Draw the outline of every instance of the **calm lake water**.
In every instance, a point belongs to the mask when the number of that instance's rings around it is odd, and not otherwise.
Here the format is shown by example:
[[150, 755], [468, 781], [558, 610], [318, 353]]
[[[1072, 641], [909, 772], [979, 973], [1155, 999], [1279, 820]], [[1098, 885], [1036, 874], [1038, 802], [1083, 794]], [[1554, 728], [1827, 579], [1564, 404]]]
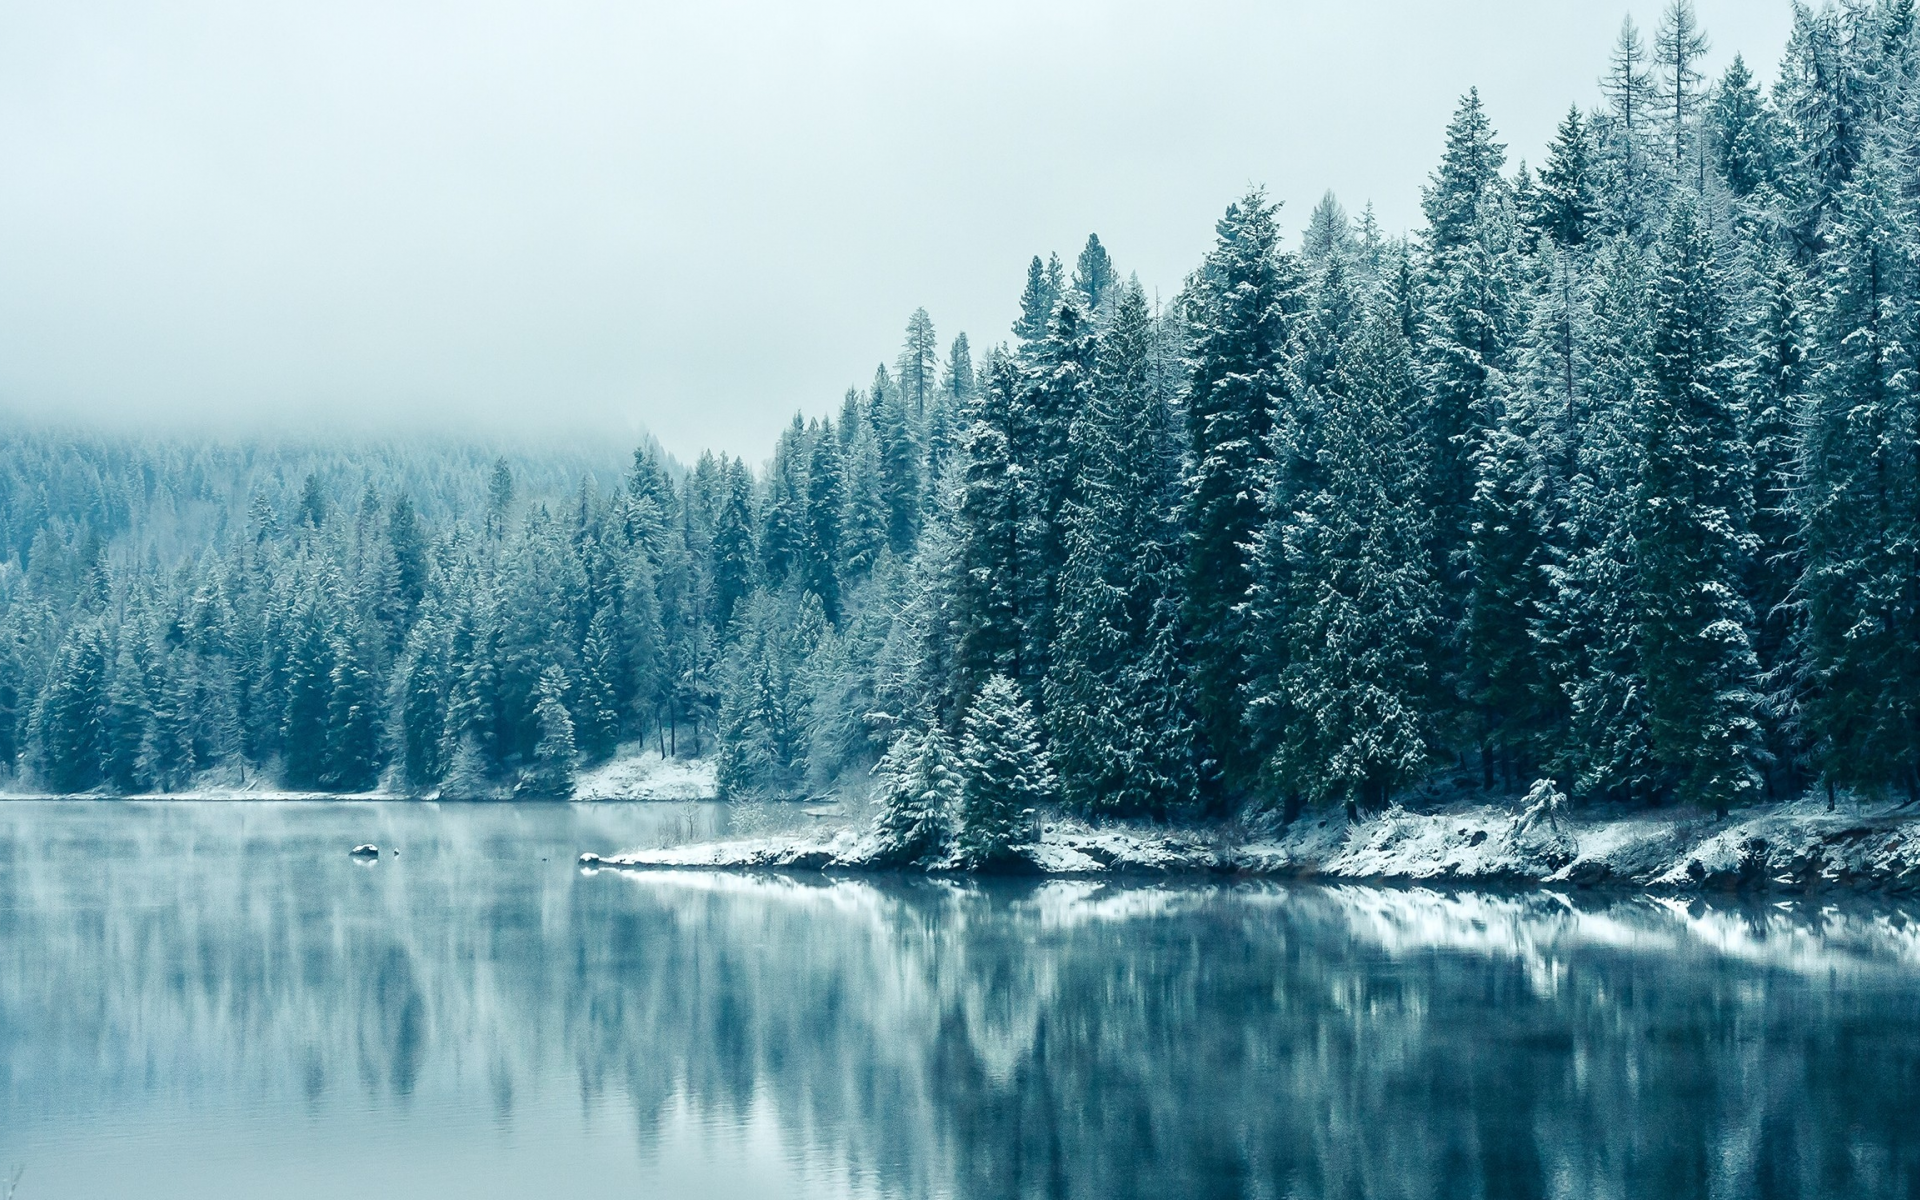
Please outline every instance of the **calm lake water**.
[[[722, 806], [99, 803], [0, 803], [0, 1169], [24, 1165], [17, 1197], [545, 1197], [577, 1192], [640, 1197], [1887, 1197], [1920, 1195], [1920, 927], [1912, 910], [1868, 904], [1792, 908], [1301, 886], [827, 881], [689, 873], [581, 874], [575, 854], [713, 835], [736, 823]], [[344, 853], [364, 840], [401, 851], [368, 865]]]

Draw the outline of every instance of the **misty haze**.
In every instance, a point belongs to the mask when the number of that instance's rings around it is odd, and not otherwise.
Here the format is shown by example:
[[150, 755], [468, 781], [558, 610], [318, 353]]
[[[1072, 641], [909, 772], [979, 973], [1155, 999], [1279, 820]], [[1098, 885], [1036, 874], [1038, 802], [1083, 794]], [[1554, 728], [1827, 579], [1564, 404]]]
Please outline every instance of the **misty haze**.
[[589, 1188], [682, 1197], [1906, 1197], [1920, 1192], [1920, 40], [1912, 0], [1018, 5], [447, 3], [135, 7], [89, 1], [0, 13], [0, 1197], [534, 1196]]

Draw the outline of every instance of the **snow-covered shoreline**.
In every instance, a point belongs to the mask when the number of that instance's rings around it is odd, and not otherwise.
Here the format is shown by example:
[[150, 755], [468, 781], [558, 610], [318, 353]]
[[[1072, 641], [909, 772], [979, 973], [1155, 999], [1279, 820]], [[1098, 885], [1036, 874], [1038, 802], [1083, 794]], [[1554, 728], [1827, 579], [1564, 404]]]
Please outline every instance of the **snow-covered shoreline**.
[[[620, 755], [601, 765], [580, 771], [570, 800], [577, 802], [669, 802], [710, 801], [717, 798], [716, 768], [712, 758], [680, 758], [648, 750]], [[302, 801], [359, 802], [422, 800], [459, 801], [490, 801], [509, 798], [505, 784], [494, 794], [470, 795], [420, 794], [389, 784], [363, 792], [329, 792], [284, 788], [263, 774], [242, 782], [213, 773], [178, 791], [128, 794], [104, 792], [56, 793], [0, 786], [0, 801], [99, 800], [146, 802], [199, 801]]]
[[[1664, 892], [1864, 890], [1920, 892], [1920, 815], [1884, 807], [1828, 813], [1821, 804], [1801, 802], [1742, 813], [1722, 822], [1704, 816], [1659, 811], [1529, 822], [1508, 806], [1467, 804], [1425, 814], [1393, 809], [1350, 826], [1338, 815], [1310, 815], [1279, 830], [1242, 832], [1228, 828], [1095, 825], [1069, 818], [1052, 819], [1010, 869], [1044, 876], [1171, 875], [1253, 876], [1352, 882], [1598, 887]], [[856, 828], [846, 827], [812, 836], [773, 836], [580, 856], [583, 869], [684, 869], [859, 872], [898, 869], [875, 861], [871, 837]]]

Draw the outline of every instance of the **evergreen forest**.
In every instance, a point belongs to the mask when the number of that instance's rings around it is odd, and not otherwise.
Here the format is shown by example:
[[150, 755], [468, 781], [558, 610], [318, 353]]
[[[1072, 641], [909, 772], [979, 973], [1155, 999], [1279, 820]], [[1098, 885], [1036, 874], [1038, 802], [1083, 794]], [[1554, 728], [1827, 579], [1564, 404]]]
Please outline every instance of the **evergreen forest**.
[[708, 453], [688, 467], [658, 449], [505, 454], [451, 442], [222, 442], [27, 426], [0, 428], [0, 764], [23, 790], [133, 794], [260, 779], [301, 791], [567, 796], [576, 772], [632, 748], [714, 757], [725, 796], [803, 797], [874, 785], [886, 801], [877, 831], [904, 862], [944, 849], [977, 864], [1005, 855], [1027, 811], [1053, 803], [1090, 816], [1180, 819], [1327, 808], [1352, 814], [1439, 787], [1514, 794], [1545, 777], [1578, 802], [1728, 809], [1821, 791], [1920, 798], [1920, 48], [1911, 0], [1851, 0], [1799, 8], [1778, 71], [1766, 82], [1740, 59], [1709, 79], [1706, 32], [1684, 0], [1650, 34], [1623, 25], [1592, 108], [1572, 105], [1532, 164], [1509, 152], [1474, 91], [1458, 101], [1422, 196], [1423, 225], [1401, 236], [1327, 195], [1287, 238], [1277, 206], [1256, 189], [1224, 208], [1210, 250], [1170, 297], [1154, 299], [1094, 235], [1070, 258], [1035, 256], [1006, 342], [943, 340], [923, 309], [868, 381], [782, 429], [763, 465]]

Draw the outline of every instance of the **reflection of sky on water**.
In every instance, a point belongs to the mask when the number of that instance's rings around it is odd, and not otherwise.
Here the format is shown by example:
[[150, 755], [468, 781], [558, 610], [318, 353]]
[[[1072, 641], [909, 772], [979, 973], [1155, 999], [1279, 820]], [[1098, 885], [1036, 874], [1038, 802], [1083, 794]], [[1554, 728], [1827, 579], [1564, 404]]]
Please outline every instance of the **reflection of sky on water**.
[[[580, 875], [575, 852], [720, 833], [732, 824], [720, 806], [0, 805], [0, 1163], [27, 1162], [20, 1196], [338, 1194], [524, 1196], [575, 1186], [651, 1195], [1274, 1196], [1904, 1195], [1919, 1186], [1920, 928], [1906, 909], [1859, 904], [1746, 907], [1264, 884], [1114, 887], [1083, 881], [983, 885], [673, 873]], [[344, 855], [359, 840], [402, 850], [369, 866]]]

